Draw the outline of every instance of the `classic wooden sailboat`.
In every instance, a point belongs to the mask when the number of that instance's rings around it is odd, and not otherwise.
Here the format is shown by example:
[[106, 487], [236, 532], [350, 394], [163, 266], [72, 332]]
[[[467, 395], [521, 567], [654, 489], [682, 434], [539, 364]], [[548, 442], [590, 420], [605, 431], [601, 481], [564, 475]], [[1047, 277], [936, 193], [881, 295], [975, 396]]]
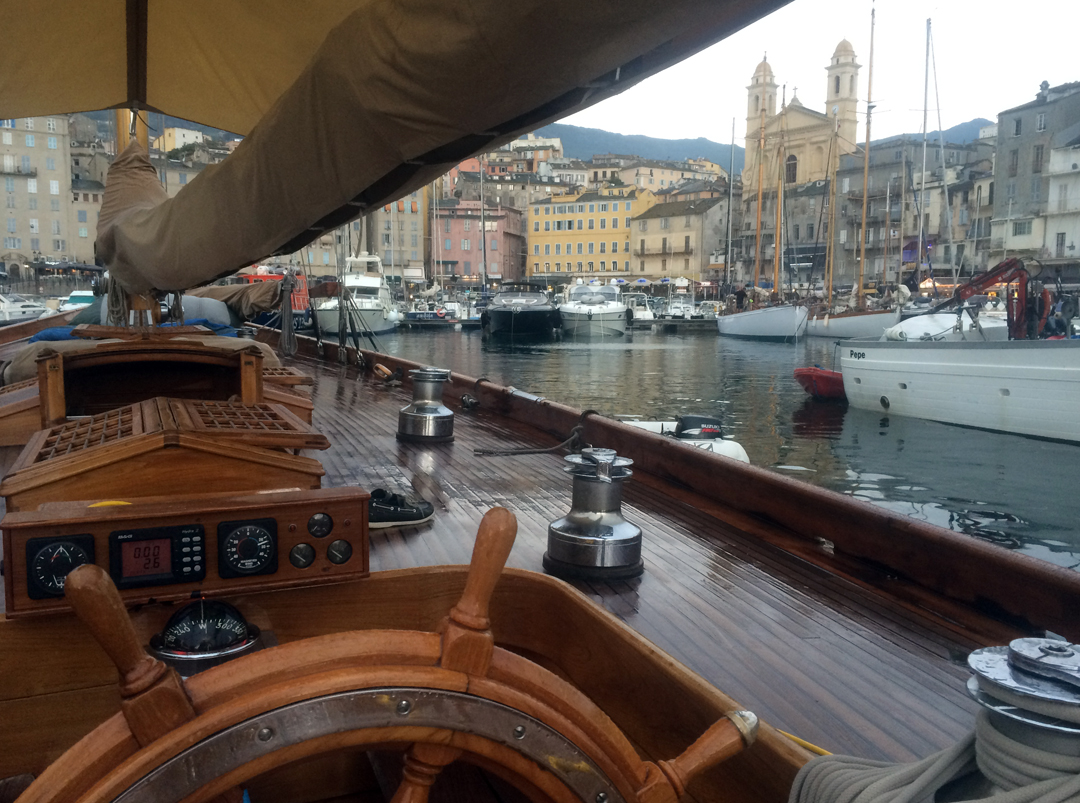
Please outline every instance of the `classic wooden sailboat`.
[[[894, 760], [920, 756], [965, 734], [974, 710], [952, 656], [1039, 627], [1075, 638], [1079, 577], [883, 510], [480, 379], [453, 375], [443, 396], [457, 418], [456, 443], [423, 444], [395, 441], [394, 426], [410, 388], [382, 382], [376, 364], [392, 376], [420, 366], [301, 336], [285, 366], [235, 364], [220, 385], [239, 382], [239, 400], [149, 399], [76, 419], [67, 408], [65, 361], [50, 358], [38, 375], [39, 406], [63, 420], [44, 420], [23, 465], [4, 479], [56, 479], [54, 502], [5, 517], [5, 616], [0, 622], [0, 794], [29, 801], [238, 800], [241, 786], [253, 801], [426, 800], [431, 785], [454, 785], [471, 799], [516, 799], [506, 782], [530, 799], [671, 801], [686, 792], [698, 800], [783, 801], [808, 752], [773, 728], [772, 720], [830, 748]], [[274, 231], [236, 235], [219, 251], [196, 242], [208, 279], [276, 237], [283, 248], [389, 196], [443, 168], [443, 162], [584, 101], [601, 77], [649, 72], [747, 22], [745, 7], [640, 4], [597, 19], [606, 37], [632, 43], [609, 64], [567, 40], [591, 86], [580, 94], [566, 78], [538, 96], [498, 92], [496, 114], [486, 96], [475, 120], [455, 97], [448, 125], [435, 135], [376, 137], [337, 168], [358, 185], [335, 186], [331, 200], [273, 219]], [[629, 503], [649, 534], [642, 580], [567, 584], [538, 574], [548, 523], [571, 502], [555, 447], [575, 428], [584, 441], [610, 446], [637, 463]], [[144, 45], [190, 31], [157, 5], [130, 3], [120, 44], [101, 40], [102, 52], [129, 52], [118, 89], [87, 99], [0, 84], [0, 107], [6, 116], [33, 115], [42, 99], [74, 107], [138, 103], [247, 132], [244, 82], [217, 74], [231, 63], [252, 68], [253, 87], [267, 63], [294, 77], [302, 70], [287, 47], [262, 60], [266, 38], [234, 36], [216, 14], [197, 42], [237, 57], [214, 67], [222, 92], [209, 107], [192, 106], [209, 92], [190, 72], [164, 97]], [[116, 274], [157, 288], [193, 281], [169, 272], [169, 251], [194, 236], [161, 223], [158, 241], [134, 236], [137, 227], [204, 210], [220, 177], [266, 167], [254, 144], [235, 165], [190, 185], [166, 212], [139, 215], [111, 241]], [[445, 4], [430, 3], [411, 21], [400, 7], [382, 6], [328, 36], [365, 59], [390, 42], [407, 52], [431, 53], [430, 19], [465, 26]], [[438, 502], [436, 522], [425, 527], [366, 534], [368, 487], [389, 481], [410, 485]], [[180, 680], [142, 649], [150, 641], [164, 654], [192, 633], [211, 632], [239, 648], [267, 647]], [[501, 6], [477, 15], [533, 39], [544, 20], [565, 34], [563, 11], [546, 3], [542, 13]], [[313, 432], [265, 402], [266, 383], [293, 388], [310, 382]], [[283, 42], [320, 41], [333, 27], [310, 7], [279, 10]], [[261, 488], [209, 493], [212, 481], [258, 477], [259, 466], [296, 469]], [[247, 33], [266, 20], [261, 3], [230, 7]], [[462, 57], [442, 56], [419, 75], [484, 56], [467, 36]], [[473, 452], [527, 446], [500, 470]], [[170, 473], [171, 457], [197, 448], [214, 459]], [[270, 91], [265, 101], [293, 123], [296, 99]], [[0, 331], [0, 344], [14, 351], [36, 323]], [[12, 31], [37, 31], [32, 3], [8, 21]], [[126, 470], [125, 460], [146, 452], [154, 483]], [[295, 449], [321, 446], [327, 440], [317, 471]], [[519, 59], [531, 49], [477, 33]], [[749, 707], [762, 717], [751, 748], [751, 717], [725, 714]], [[406, 143], [391, 159], [372, 141]], [[149, 343], [161, 335], [140, 327], [129, 335]], [[304, 72], [300, 96], [323, 83]], [[260, 330], [259, 342], [277, 343], [284, 333]], [[353, 71], [365, 93], [381, 84]], [[370, 106], [322, 107], [347, 116]], [[292, 491], [301, 475], [318, 487]], [[225, 472], [243, 457], [248, 470]], [[223, 209], [213, 202], [209, 230]], [[303, 176], [288, 199], [305, 193]]]

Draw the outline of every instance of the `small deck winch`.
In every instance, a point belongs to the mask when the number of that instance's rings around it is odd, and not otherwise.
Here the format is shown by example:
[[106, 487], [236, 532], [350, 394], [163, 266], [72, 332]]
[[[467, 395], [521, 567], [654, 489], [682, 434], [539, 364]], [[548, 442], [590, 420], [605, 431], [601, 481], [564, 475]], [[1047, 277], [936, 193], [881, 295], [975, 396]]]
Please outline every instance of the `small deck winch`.
[[426, 367], [408, 371], [413, 383], [413, 400], [411, 404], [400, 410], [397, 439], [401, 441], [439, 443], [453, 441], [454, 413], [442, 404], [443, 384], [451, 378], [451, 371], [444, 369]]
[[565, 579], [621, 579], [639, 576], [644, 570], [641, 554], [641, 529], [623, 518], [621, 513], [622, 485], [632, 474], [629, 468], [633, 461], [616, 455], [615, 450], [589, 447], [576, 454], [567, 455], [565, 470], [573, 476], [571, 511], [567, 515], [551, 523], [548, 530], [548, 548], [543, 559], [544, 568], [549, 573]]

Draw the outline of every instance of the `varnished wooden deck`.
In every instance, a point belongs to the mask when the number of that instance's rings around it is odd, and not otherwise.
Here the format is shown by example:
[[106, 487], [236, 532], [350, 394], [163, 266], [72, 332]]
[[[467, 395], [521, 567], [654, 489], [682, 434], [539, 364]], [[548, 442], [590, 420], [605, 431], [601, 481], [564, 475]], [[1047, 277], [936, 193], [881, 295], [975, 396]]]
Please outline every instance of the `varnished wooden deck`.
[[[624, 514], [644, 530], [645, 576], [629, 582], [576, 584], [587, 596], [772, 724], [832, 751], [890, 760], [910, 760], [954, 743], [972, 728], [975, 705], [963, 693], [967, 672], [962, 659], [984, 639], [953, 623], [874, 592], [856, 580], [830, 572], [733, 525], [706, 500], [679, 493], [646, 476], [637, 476], [625, 486]], [[396, 442], [397, 411], [411, 400], [407, 389], [359, 376], [355, 368], [298, 359], [295, 364], [316, 376], [314, 423], [334, 444], [319, 456], [327, 470], [324, 486], [349, 485], [417, 492], [436, 505], [435, 521], [419, 527], [371, 531], [371, 570], [468, 562], [479, 518], [492, 505], [506, 506], [518, 516], [519, 534], [509, 565], [541, 572], [547, 525], [570, 508], [570, 478], [562, 472], [562, 454], [495, 457], [474, 456], [474, 448], [530, 448], [554, 446], [556, 439], [481, 409], [456, 415], [454, 443], [427, 446], [407, 445]]]

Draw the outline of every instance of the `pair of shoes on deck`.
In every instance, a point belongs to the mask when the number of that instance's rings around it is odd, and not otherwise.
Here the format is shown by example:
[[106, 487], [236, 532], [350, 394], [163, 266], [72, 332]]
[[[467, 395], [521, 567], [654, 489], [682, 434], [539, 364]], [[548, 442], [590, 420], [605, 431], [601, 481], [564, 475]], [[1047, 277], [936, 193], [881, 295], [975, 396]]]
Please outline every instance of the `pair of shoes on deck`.
[[372, 491], [369, 503], [369, 528], [374, 529], [416, 525], [430, 520], [434, 515], [434, 508], [432, 504], [418, 497], [408, 497], [379, 488]]

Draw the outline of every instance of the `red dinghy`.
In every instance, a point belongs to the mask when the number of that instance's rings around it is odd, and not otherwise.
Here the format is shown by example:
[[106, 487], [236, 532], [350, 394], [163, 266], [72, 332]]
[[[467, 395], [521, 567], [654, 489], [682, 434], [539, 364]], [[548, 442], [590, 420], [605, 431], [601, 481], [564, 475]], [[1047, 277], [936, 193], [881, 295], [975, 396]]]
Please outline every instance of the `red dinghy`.
[[805, 368], [797, 368], [794, 372], [794, 377], [807, 393], [817, 399], [838, 400], [846, 399], [841, 372], [824, 369], [819, 366]]

